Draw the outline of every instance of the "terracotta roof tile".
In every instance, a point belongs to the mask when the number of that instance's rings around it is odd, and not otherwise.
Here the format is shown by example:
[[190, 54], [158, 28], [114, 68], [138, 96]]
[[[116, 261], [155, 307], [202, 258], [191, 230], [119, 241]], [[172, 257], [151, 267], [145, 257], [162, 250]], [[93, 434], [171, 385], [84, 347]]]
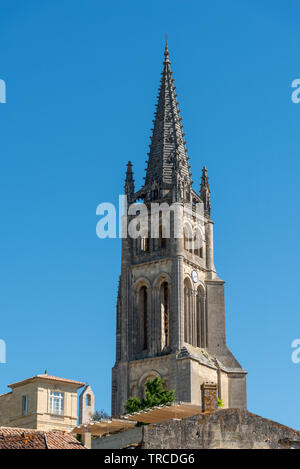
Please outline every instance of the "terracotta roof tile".
[[72, 434], [62, 431], [50, 431], [46, 432], [38, 430], [13, 427], [0, 427], [0, 449], [86, 449]]
[[50, 449], [87, 449], [71, 434], [66, 432], [50, 431], [52, 432], [47, 432], [46, 436], [49, 450]]

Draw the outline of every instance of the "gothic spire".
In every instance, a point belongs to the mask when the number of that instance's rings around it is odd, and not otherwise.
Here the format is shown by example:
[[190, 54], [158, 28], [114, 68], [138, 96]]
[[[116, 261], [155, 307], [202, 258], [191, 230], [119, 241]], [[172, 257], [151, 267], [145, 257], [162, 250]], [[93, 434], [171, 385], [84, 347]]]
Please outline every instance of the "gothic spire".
[[134, 194], [135, 186], [134, 188], [134, 183], [132, 167], [132, 163], [129, 161], [128, 160], [127, 167], [125, 182], [125, 194], [127, 195], [127, 199], [129, 204], [132, 202], [132, 198]]
[[[184, 138], [183, 128], [181, 121], [180, 113], [176, 96], [174, 82], [170, 65], [168, 45], [166, 43], [164, 55], [163, 69], [156, 107], [155, 117], [152, 132], [149, 156], [146, 174], [144, 189], [149, 189], [154, 187], [159, 190], [160, 194], [158, 198], [162, 198], [166, 193], [174, 193], [174, 184], [180, 193], [191, 190], [191, 175]], [[176, 176], [174, 179], [174, 171], [176, 171]], [[177, 199], [181, 199], [180, 195]]]
[[210, 191], [207, 173], [207, 169], [205, 165], [202, 170], [201, 184], [200, 191], [200, 196], [204, 205], [204, 210], [207, 215], [210, 216], [211, 208], [210, 195]]

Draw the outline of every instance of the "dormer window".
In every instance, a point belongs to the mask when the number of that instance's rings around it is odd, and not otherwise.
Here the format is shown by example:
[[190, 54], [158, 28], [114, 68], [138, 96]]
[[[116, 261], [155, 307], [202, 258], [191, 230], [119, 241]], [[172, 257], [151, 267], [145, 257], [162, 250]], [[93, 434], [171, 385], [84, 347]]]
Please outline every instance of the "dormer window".
[[64, 393], [51, 391], [50, 394], [50, 413], [53, 414], [59, 415], [63, 415], [64, 403], [64, 395], [62, 394]]

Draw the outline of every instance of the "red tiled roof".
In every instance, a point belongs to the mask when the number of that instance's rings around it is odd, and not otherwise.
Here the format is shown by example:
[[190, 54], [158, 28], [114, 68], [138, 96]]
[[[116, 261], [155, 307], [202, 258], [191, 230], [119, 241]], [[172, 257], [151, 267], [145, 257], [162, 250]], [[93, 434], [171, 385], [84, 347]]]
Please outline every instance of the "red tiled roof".
[[68, 379], [58, 377], [46, 374], [39, 374], [37, 375], [27, 379], [20, 381], [11, 384], [7, 386], [13, 388], [19, 386], [19, 385], [28, 383], [38, 379], [43, 379], [51, 381], [56, 381], [68, 384], [72, 384], [78, 386], [76, 387], [81, 387], [85, 385], [85, 383], [79, 381]]
[[14, 427], [0, 427], [0, 449], [86, 449], [72, 434], [62, 431], [45, 431], [30, 429], [25, 429]]
[[52, 431], [46, 433], [47, 442], [49, 450], [50, 449], [86, 449], [72, 434], [65, 432], [66, 433], [62, 432]]

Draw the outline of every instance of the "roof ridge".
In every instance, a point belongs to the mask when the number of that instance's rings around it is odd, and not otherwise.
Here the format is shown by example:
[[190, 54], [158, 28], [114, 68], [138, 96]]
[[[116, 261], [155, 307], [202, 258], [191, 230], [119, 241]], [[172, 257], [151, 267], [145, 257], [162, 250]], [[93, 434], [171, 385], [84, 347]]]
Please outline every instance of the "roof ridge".
[[8, 387], [12, 388], [22, 384], [23, 383], [29, 382], [36, 379], [43, 379], [57, 381], [63, 382], [67, 383], [80, 385], [80, 387], [84, 386], [86, 384], [83, 382], [66, 378], [63, 378], [52, 375], [44, 374], [37, 374], [37, 375], [30, 377], [20, 381], [18, 381], [8, 385]]

